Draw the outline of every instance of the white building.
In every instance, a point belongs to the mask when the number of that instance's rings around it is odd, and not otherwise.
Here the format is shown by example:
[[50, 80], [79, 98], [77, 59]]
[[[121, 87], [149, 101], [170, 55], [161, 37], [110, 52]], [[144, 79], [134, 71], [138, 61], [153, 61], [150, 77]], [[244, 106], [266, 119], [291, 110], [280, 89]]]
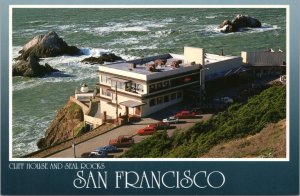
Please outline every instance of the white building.
[[183, 55], [173, 54], [168, 54], [156, 56], [130, 61], [99, 66], [100, 105], [101, 113], [107, 118], [114, 118], [121, 115], [135, 115], [141, 117], [149, 115], [171, 105], [182, 101], [185, 90], [197, 85], [202, 84], [204, 80], [209, 80], [224, 76], [227, 73], [240, 67], [242, 63], [242, 58], [237, 56], [223, 56], [211, 54], [205, 54], [203, 48], [185, 47]]
[[258, 78], [261, 78], [267, 76], [278, 76], [284, 74], [285, 74], [286, 68], [283, 61], [283, 51], [280, 50], [277, 52], [272, 49], [265, 51], [261, 51], [247, 52], [243, 51], [241, 52], [241, 56], [243, 60], [243, 65], [251, 69], [252, 75]]

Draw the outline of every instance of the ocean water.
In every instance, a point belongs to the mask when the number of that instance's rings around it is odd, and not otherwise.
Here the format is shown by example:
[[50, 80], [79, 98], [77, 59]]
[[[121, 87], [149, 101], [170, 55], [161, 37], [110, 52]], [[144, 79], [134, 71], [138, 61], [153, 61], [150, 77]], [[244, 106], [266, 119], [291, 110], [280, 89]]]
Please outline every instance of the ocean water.
[[[204, 9], [200, 8], [194, 9], [179, 8], [175, 9], [65, 9], [43, 9], [37, 8], [33, 9], [13, 8], [13, 29], [12, 33], [13, 43], [12, 52], [14, 57], [18, 56], [18, 51], [34, 36], [52, 31], [56, 31], [69, 45], [74, 45], [80, 48], [84, 54], [80, 56], [63, 56], [43, 59], [41, 63], [46, 62], [63, 73], [54, 74], [41, 78], [33, 78], [13, 77], [13, 120], [13, 125], [12, 129], [13, 137], [12, 145], [14, 157], [18, 157], [37, 150], [36, 143], [38, 139], [43, 137], [46, 129], [55, 115], [58, 109], [64, 105], [80, 84], [84, 82], [91, 86], [97, 84], [97, 65], [91, 65], [80, 63], [82, 59], [91, 56], [99, 56], [103, 52], [112, 52], [128, 60], [145, 56], [167, 53], [183, 53], [183, 46], [205, 47], [206, 52], [219, 54], [222, 48], [227, 55], [240, 55], [241, 51], [251, 51], [272, 48], [276, 50], [281, 49], [285, 51], [286, 45], [286, 24], [285, 9], [266, 9], [262, 8], [256, 9]], [[246, 31], [226, 34], [220, 33], [218, 26], [225, 19], [233, 19], [237, 14], [241, 14], [253, 16], [262, 22], [262, 28], [252, 29]]]

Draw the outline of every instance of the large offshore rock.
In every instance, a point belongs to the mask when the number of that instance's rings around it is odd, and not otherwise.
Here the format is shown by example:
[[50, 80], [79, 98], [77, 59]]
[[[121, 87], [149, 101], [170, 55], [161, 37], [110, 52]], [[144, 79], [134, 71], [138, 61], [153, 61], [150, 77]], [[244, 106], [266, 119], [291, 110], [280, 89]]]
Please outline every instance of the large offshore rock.
[[256, 28], [261, 27], [261, 23], [259, 20], [249, 16], [245, 15], [238, 15], [232, 20], [233, 21], [225, 20], [218, 26], [221, 28], [221, 32], [226, 33], [235, 32], [239, 30], [241, 28], [247, 28], [245, 27]]
[[20, 60], [15, 63], [12, 68], [12, 75], [15, 76], [35, 77], [40, 77], [44, 76], [53, 72], [58, 72], [59, 70], [53, 68], [48, 64], [47, 63], [44, 65], [39, 64], [39, 58], [33, 55], [31, 55], [25, 60]]
[[52, 57], [58, 56], [66, 54], [67, 55], [76, 55], [80, 54], [80, 49], [74, 46], [69, 46], [63, 39], [58, 36], [56, 32], [52, 31], [53, 32], [50, 32], [45, 35], [39, 35], [35, 37], [26, 44], [23, 46], [22, 50], [19, 51], [20, 55], [15, 59], [18, 60], [26, 60], [30, 55], [34, 55], [39, 58]]
[[258, 19], [251, 17], [247, 15], [239, 15], [235, 17], [232, 22], [232, 25], [236, 27], [237, 28], [246, 28], [244, 27], [256, 28], [261, 27], [261, 23]]
[[116, 55], [112, 53], [105, 53], [103, 54], [99, 57], [89, 57], [82, 60], [81, 62], [92, 64], [103, 64], [105, 62], [112, 62], [116, 61], [123, 60], [121, 57]]

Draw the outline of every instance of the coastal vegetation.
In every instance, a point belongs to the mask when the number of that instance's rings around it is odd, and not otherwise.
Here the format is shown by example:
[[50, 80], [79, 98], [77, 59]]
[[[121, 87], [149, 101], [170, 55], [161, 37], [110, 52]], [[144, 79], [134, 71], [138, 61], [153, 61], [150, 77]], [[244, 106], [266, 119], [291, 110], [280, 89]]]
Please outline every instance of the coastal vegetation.
[[45, 137], [40, 139], [37, 143], [37, 145], [40, 149], [45, 148], [64, 141], [73, 137], [73, 128], [74, 130], [74, 135], [80, 134], [82, 133], [84, 129], [83, 116], [83, 112], [80, 106], [73, 102], [69, 101], [68, 101], [66, 105], [59, 110], [58, 111], [54, 119], [50, 124], [47, 130], [46, 129]]
[[249, 99], [247, 103], [243, 104], [238, 103], [232, 105], [225, 111], [217, 114], [207, 121], [205, 122], [201, 121], [197, 123], [192, 127], [185, 131], [177, 130], [172, 137], [168, 137], [166, 131], [159, 132], [148, 138], [132, 146], [122, 157], [200, 157], [206, 153], [215, 146], [221, 143], [234, 139], [242, 138], [246, 136], [254, 135], [262, 130], [270, 123], [275, 123], [286, 118], [286, 90], [284, 85], [274, 85], [255, 96]]

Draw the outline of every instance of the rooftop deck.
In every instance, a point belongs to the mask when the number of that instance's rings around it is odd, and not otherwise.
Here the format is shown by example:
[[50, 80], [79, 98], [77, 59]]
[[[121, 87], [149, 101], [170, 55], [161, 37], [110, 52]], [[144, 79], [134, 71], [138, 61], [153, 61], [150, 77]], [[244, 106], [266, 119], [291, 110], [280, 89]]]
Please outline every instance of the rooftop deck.
[[[177, 54], [173, 54], [169, 53], [171, 54], [167, 54], [155, 56], [139, 59], [129, 61], [110, 64], [105, 65], [99, 67], [99, 71], [102, 71], [119, 75], [133, 77], [139, 79], [146, 80], [157, 79], [157, 78], [175, 74], [182, 73], [194, 70], [199, 69], [199, 65], [195, 64], [188, 64], [184, 63], [184, 55]], [[225, 61], [230, 59], [239, 58], [235, 56], [223, 56], [211, 54], [205, 54], [205, 65], [209, 65], [215, 63]], [[162, 59], [167, 61], [165, 65], [158, 65], [154, 71], [149, 71], [148, 66], [154, 63], [156, 59]], [[174, 61], [181, 61], [178, 67], [171, 66]], [[132, 65], [135, 64], [135, 67]]]

